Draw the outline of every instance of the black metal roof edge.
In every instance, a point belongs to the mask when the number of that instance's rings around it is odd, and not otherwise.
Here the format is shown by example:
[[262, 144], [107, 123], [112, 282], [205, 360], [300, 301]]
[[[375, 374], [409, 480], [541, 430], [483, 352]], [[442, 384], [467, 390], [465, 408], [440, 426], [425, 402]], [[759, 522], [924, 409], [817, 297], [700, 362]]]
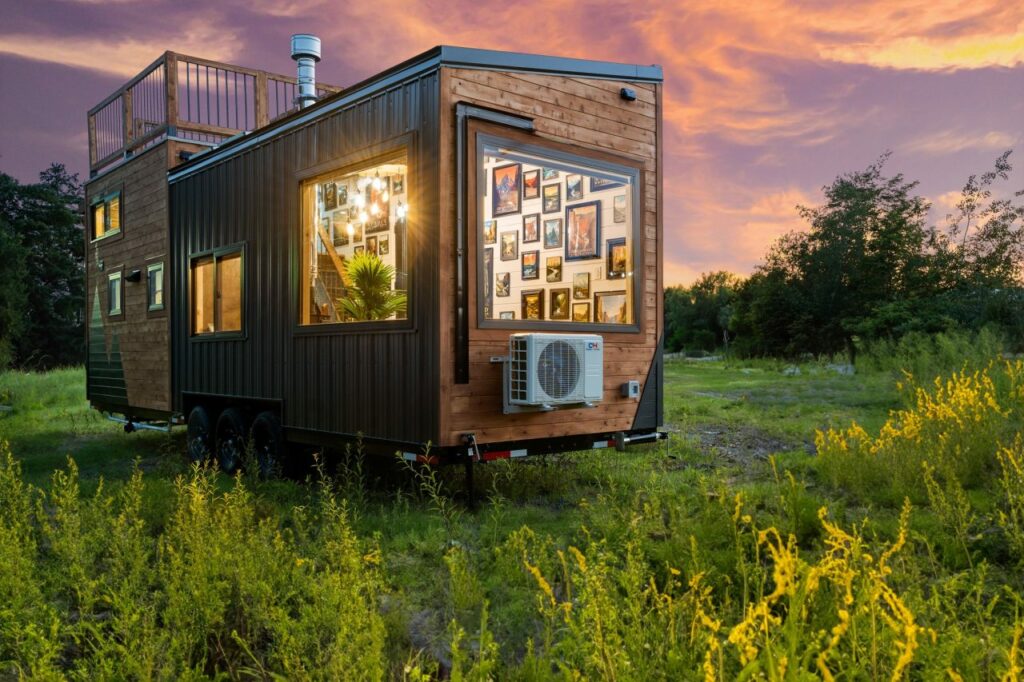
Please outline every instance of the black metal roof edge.
[[633, 81], [645, 81], [659, 83], [663, 81], [663, 75], [661, 67], [657, 65], [643, 65], [562, 57], [451, 46], [440, 46], [440, 60], [443, 65], [477, 68], [497, 68], [569, 75], [592, 78], [603, 78]]
[[568, 75], [590, 78], [605, 78], [630, 81], [663, 82], [662, 67], [655, 65], [647, 66], [520, 53], [442, 45], [430, 49], [323, 99], [312, 106], [298, 110], [263, 127], [237, 136], [218, 146], [198, 154], [168, 172], [169, 182], [175, 182], [221, 160], [260, 143], [282, 132], [305, 124], [328, 112], [343, 108], [374, 93], [442, 66], [477, 68], [488, 68]]

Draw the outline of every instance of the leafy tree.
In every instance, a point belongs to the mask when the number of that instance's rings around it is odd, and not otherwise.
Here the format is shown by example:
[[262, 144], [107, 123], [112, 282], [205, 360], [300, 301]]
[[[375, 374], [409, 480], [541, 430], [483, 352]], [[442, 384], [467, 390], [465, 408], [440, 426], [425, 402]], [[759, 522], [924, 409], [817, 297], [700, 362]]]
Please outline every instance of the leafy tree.
[[665, 301], [666, 335], [666, 348], [671, 351], [687, 349], [713, 350], [718, 347], [728, 348], [734, 311], [733, 306], [740, 280], [733, 274], [723, 271], [704, 273], [690, 288], [672, 287], [666, 290]]
[[[11, 284], [11, 295], [19, 298], [23, 304], [10, 301], [0, 303], [0, 307], [10, 310], [21, 309], [22, 326], [11, 339], [17, 364], [45, 368], [82, 362], [84, 354], [83, 321], [84, 286], [82, 190], [77, 175], [69, 174], [62, 164], [54, 164], [40, 174], [40, 183], [24, 185], [6, 174], [0, 174], [0, 222], [11, 239], [3, 247], [24, 269], [23, 287], [19, 294], [16, 285]], [[18, 277], [10, 276], [12, 283]]]
[[0, 263], [4, 263], [0, 270], [0, 370], [7, 368], [13, 359], [14, 349], [25, 329], [25, 253], [10, 225], [0, 217]]

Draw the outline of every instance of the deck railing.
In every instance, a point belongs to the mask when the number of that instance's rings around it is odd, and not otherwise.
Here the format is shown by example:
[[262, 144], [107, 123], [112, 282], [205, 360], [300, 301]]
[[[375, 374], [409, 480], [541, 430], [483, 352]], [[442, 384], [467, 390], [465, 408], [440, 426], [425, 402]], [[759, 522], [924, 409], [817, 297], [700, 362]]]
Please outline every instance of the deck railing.
[[[216, 144], [240, 132], [258, 128], [288, 113], [296, 107], [297, 86], [295, 78], [174, 53], [166, 52], [138, 75], [88, 112], [90, 172], [92, 176], [169, 137], [204, 143]], [[336, 93], [340, 88], [318, 83], [318, 96]]]

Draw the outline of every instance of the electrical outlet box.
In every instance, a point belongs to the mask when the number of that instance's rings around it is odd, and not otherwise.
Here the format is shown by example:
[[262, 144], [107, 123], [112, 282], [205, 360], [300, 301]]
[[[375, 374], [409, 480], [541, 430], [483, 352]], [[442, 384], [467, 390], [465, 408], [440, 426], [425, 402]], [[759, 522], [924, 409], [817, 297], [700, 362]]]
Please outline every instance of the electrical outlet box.
[[623, 397], [634, 399], [638, 399], [640, 396], [640, 382], [636, 380], [632, 380], [621, 384], [621, 393]]

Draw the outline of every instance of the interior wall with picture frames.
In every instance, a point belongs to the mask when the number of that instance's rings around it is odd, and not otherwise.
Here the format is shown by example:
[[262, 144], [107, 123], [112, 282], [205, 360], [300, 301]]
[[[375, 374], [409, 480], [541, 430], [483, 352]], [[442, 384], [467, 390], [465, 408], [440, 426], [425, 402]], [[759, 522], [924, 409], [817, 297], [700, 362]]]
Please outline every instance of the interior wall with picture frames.
[[[583, 160], [576, 162], [487, 145], [483, 146], [477, 188], [484, 188], [479, 203], [477, 236], [482, 256], [478, 268], [481, 319], [495, 322], [533, 320], [567, 323], [635, 324], [634, 255], [635, 243], [633, 206], [636, 187], [629, 175], [590, 168]], [[594, 245], [579, 237], [588, 233], [586, 229], [569, 230], [569, 219], [585, 226], [596, 217], [599, 235]], [[518, 207], [506, 190], [518, 178]], [[571, 231], [577, 236], [577, 243], [567, 243]]]
[[[400, 245], [396, 243], [396, 225], [399, 220], [404, 220], [408, 209], [408, 166], [406, 154], [400, 154], [389, 160], [357, 171], [343, 171], [320, 179], [316, 185], [317, 227], [322, 228], [330, 240], [329, 248], [347, 260], [360, 250], [374, 250], [384, 263], [399, 270], [398, 249]], [[365, 201], [366, 193], [374, 179], [379, 179], [381, 186], [377, 192], [387, 192], [386, 215], [369, 216], [366, 222], [359, 220], [360, 209], [356, 197], [362, 195]], [[315, 239], [317, 253], [325, 253], [323, 240]], [[347, 226], [352, 223], [353, 235], [348, 233]]]

